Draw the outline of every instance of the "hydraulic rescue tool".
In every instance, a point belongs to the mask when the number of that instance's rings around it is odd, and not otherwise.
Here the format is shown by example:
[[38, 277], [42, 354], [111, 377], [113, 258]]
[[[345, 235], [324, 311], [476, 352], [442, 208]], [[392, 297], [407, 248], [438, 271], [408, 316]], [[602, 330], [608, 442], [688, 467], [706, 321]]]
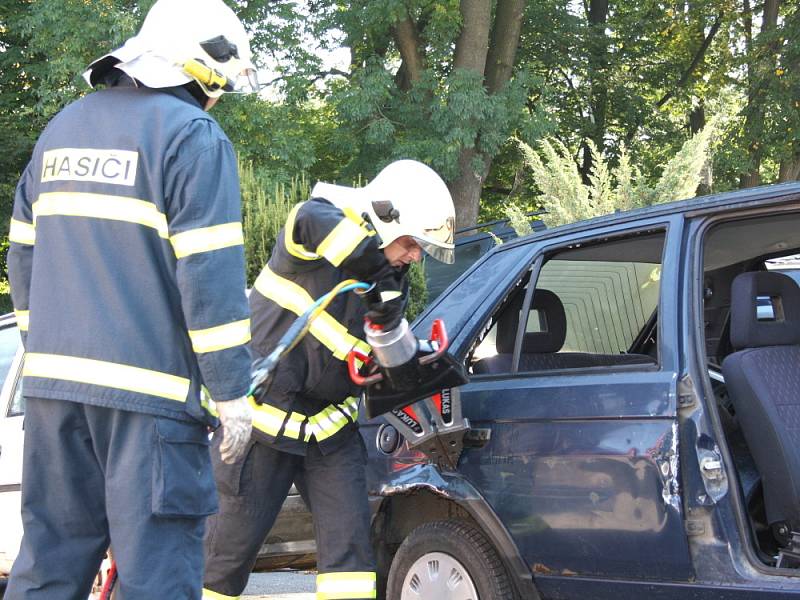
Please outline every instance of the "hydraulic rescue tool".
[[[419, 400], [430, 397], [446, 389], [462, 385], [468, 381], [463, 365], [456, 361], [448, 352], [449, 341], [444, 323], [441, 319], [434, 320], [430, 340], [420, 340], [413, 335], [407, 320], [403, 319], [395, 329], [384, 331], [367, 321], [364, 328], [374, 359], [354, 349], [348, 354], [348, 366], [351, 379], [364, 389], [366, 416], [370, 418], [395, 410], [401, 409]], [[359, 371], [357, 361], [363, 363], [367, 372], [363, 376]]]
[[[364, 388], [364, 404], [367, 417], [371, 418], [409, 405], [419, 400], [433, 396], [444, 389], [458, 386], [468, 382], [464, 367], [447, 352], [449, 342], [443, 320], [438, 319], [434, 322], [430, 340], [418, 340], [411, 331], [407, 321], [403, 319], [393, 330], [385, 330], [367, 321], [364, 327], [367, 343], [372, 347], [372, 357], [353, 349], [348, 356], [348, 365], [351, 381]], [[250, 394], [258, 401], [268, 389], [272, 373], [279, 360], [299, 342], [308, 330], [312, 322], [338, 294], [353, 290], [357, 293], [370, 293], [371, 285], [346, 279], [317, 301], [291, 325], [271, 354], [253, 364], [253, 378]]]

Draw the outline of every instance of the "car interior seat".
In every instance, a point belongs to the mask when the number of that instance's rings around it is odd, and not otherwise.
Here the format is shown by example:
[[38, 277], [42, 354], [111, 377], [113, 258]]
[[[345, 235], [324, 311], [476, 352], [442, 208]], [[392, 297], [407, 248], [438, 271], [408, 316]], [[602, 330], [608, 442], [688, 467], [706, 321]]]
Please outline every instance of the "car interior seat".
[[[739, 422], [762, 479], [767, 520], [781, 549], [778, 565], [800, 562], [800, 288], [789, 276], [771, 272], [747, 272], [739, 275], [733, 280], [730, 322], [730, 341], [735, 351], [723, 359], [722, 370]], [[758, 302], [766, 297], [771, 298], [772, 310], [768, 318], [758, 318]]]
[[[620, 365], [629, 364], [651, 364], [655, 361], [650, 356], [637, 354], [604, 354], [569, 352], [560, 352], [566, 339], [567, 331], [567, 319], [563, 304], [556, 294], [546, 289], [536, 289], [532, 300], [531, 311], [539, 311], [540, 331], [525, 333], [520, 358], [519, 371], [533, 371]], [[524, 295], [521, 291], [509, 304], [498, 318], [496, 336], [496, 347], [498, 354], [478, 361], [472, 366], [474, 374], [505, 373], [510, 372], [514, 346]]]

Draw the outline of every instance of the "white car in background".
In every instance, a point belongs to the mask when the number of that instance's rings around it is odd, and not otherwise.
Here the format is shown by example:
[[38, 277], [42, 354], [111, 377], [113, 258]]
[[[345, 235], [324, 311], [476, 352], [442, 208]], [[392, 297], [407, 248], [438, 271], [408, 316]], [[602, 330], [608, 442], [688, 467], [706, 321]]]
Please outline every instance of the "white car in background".
[[0, 392], [0, 564], [0, 579], [7, 576], [17, 555], [22, 535], [22, 525], [20, 515], [20, 488], [22, 472], [23, 426], [24, 403], [21, 386], [21, 364], [23, 351], [14, 315], [0, 316], [0, 381], [2, 385]]

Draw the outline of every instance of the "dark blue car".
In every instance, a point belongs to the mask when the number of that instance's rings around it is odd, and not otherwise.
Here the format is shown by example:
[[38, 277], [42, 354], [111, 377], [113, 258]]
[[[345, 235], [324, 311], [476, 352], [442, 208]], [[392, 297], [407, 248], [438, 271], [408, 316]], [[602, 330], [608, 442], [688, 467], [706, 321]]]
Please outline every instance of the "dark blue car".
[[794, 279], [776, 272], [787, 258], [800, 253], [800, 184], [786, 184], [657, 206], [544, 231], [494, 248], [447, 289], [415, 322], [416, 335], [426, 338], [435, 317], [446, 320], [453, 354], [467, 366], [471, 382], [459, 388], [361, 425], [369, 454], [369, 481], [381, 593], [391, 600], [617, 599], [720, 599], [800, 598], [800, 289]]

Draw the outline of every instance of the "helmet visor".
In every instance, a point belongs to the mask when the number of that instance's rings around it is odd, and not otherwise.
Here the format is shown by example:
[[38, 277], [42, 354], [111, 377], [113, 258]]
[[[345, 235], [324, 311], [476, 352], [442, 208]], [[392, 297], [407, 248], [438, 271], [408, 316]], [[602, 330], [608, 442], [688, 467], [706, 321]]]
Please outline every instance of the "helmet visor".
[[424, 251], [437, 260], [449, 264], [453, 264], [455, 260], [454, 251], [454, 217], [447, 217], [445, 221], [439, 226], [434, 228], [424, 228], [424, 236], [414, 237], [418, 244], [422, 247]]
[[455, 261], [455, 256], [454, 247], [450, 246], [448, 247], [439, 245], [427, 240], [414, 237], [415, 240], [425, 252], [433, 258], [441, 262], [448, 264], [453, 264]]
[[240, 72], [233, 84], [233, 89], [231, 93], [248, 94], [257, 93], [261, 88], [258, 79], [257, 71], [253, 68], [246, 68]]

